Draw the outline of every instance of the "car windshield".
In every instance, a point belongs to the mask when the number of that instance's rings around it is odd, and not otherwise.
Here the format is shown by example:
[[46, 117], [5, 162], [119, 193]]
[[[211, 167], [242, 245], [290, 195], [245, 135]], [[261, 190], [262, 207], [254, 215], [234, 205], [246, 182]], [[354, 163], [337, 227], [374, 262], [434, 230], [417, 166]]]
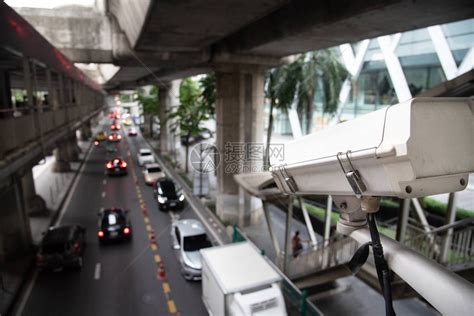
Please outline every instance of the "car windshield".
[[162, 191], [165, 196], [170, 199], [175, 199], [177, 198], [177, 194], [175, 186], [173, 182], [171, 181], [163, 181], [161, 184]]
[[153, 168], [149, 168], [146, 170], [150, 173], [154, 173], [161, 172], [161, 168], [157, 167], [151, 167]]
[[211, 247], [212, 245], [208, 238], [206, 234], [201, 234], [199, 235], [184, 237], [183, 242], [183, 247], [184, 251], [197, 251], [201, 249]]
[[143, 152], [139, 154], [142, 156], [149, 156], [152, 154], [149, 152]]
[[117, 213], [110, 213], [103, 216], [102, 221], [102, 225], [103, 227], [116, 226], [121, 226], [125, 225], [125, 217]]

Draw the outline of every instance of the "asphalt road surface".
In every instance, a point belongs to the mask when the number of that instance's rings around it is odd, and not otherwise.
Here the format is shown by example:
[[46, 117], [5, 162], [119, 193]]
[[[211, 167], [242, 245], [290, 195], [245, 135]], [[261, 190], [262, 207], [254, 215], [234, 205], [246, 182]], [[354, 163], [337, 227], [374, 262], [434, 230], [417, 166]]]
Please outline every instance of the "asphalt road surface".
[[[201, 282], [187, 282], [182, 276], [177, 259], [171, 246], [170, 225], [172, 218], [177, 215], [181, 218], [197, 218], [189, 206], [175, 215], [159, 211], [153, 196], [151, 187], [145, 185], [140, 167], [136, 166], [136, 154], [139, 148], [149, 147], [141, 136], [129, 137], [122, 131], [123, 140], [115, 145], [118, 151], [115, 155], [106, 152], [105, 145], [94, 147], [86, 158], [85, 164], [76, 186], [65, 206], [65, 212], [60, 224], [79, 224], [87, 228], [87, 246], [84, 259], [84, 265], [81, 271], [66, 270], [57, 272], [39, 273], [35, 276], [32, 289], [26, 300], [22, 315], [188, 315], [207, 315], [201, 299]], [[98, 212], [100, 208], [119, 207], [130, 210], [133, 234], [133, 242], [99, 246], [97, 235]], [[109, 177], [104, 173], [106, 160], [117, 155], [123, 156], [128, 164], [128, 175], [123, 177]], [[160, 261], [165, 267], [165, 279], [159, 277], [158, 270]]]

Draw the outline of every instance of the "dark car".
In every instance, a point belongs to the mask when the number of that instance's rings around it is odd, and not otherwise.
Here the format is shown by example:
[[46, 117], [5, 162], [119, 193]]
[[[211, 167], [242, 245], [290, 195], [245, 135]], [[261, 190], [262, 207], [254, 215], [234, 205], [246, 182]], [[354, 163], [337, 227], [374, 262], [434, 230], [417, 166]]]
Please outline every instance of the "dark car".
[[175, 186], [174, 182], [170, 179], [166, 178], [167, 179], [162, 179], [157, 181], [154, 185], [154, 194], [157, 200], [158, 206], [160, 211], [175, 210], [179, 210], [183, 209], [184, 205], [184, 195], [182, 194], [180, 189]]
[[120, 134], [116, 133], [113, 133], [108, 136], [108, 141], [111, 142], [119, 142], [121, 140], [122, 136]]
[[110, 128], [111, 130], [116, 131], [120, 130], [120, 128], [121, 128], [119, 123], [113, 123]]
[[116, 157], [112, 159], [106, 163], [106, 167], [108, 175], [126, 175], [127, 173], [127, 163], [121, 158]]
[[109, 208], [111, 209], [106, 209], [99, 212], [98, 230], [97, 234], [100, 242], [103, 243], [109, 241], [118, 241], [123, 240], [130, 241], [132, 237], [132, 230], [130, 221], [128, 215], [128, 211], [118, 208]]
[[83, 258], [85, 246], [85, 227], [76, 225], [51, 227], [45, 234], [40, 246], [37, 256], [37, 264], [40, 269], [45, 270], [54, 270], [67, 267], [82, 268], [83, 264]]

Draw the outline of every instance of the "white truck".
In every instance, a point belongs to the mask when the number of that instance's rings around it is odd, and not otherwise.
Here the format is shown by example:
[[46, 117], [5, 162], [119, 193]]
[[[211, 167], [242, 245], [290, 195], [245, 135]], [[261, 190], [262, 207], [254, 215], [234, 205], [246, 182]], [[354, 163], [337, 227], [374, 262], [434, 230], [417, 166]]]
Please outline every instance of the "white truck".
[[202, 298], [209, 314], [213, 316], [236, 315], [255, 315], [262, 316], [267, 315], [272, 316], [287, 315], [285, 304], [280, 285], [282, 278], [275, 270], [262, 256], [254, 246], [247, 242], [241, 242], [218, 247], [208, 248], [201, 250], [202, 262]]

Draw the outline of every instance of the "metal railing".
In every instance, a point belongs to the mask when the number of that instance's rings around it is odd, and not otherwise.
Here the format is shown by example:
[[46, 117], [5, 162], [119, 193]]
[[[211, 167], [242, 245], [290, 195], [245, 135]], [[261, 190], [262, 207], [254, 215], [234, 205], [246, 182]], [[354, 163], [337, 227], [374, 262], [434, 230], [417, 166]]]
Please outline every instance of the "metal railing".
[[441, 264], [448, 266], [463, 264], [474, 262], [474, 218], [469, 218], [431, 230], [430, 232], [422, 232], [406, 239], [403, 243], [412, 249], [431, 259], [436, 261]]
[[[314, 316], [324, 315], [307, 297], [307, 292], [304, 290], [302, 291], [294, 285], [294, 284], [287, 276], [283, 274], [275, 264], [269, 259], [265, 255], [262, 250], [262, 255], [267, 262], [274, 268], [277, 273], [279, 273], [282, 278], [281, 288], [284, 296], [285, 302], [289, 310], [288, 315]], [[244, 233], [239, 229], [237, 225], [233, 225], [233, 232], [232, 237], [233, 242], [239, 242], [246, 241], [250, 243], [257, 249], [258, 249], [252, 241], [248, 239]]]
[[[344, 237], [340, 235], [335, 235], [326, 243], [320, 243], [313, 248], [310, 248], [302, 252], [295, 258], [291, 256], [288, 261], [287, 274], [290, 278], [296, 278], [304, 276], [308, 274], [313, 273], [344, 264], [349, 262], [357, 248], [357, 242], [350, 238]], [[280, 256], [277, 261], [279, 266], [283, 266], [284, 257]]]

